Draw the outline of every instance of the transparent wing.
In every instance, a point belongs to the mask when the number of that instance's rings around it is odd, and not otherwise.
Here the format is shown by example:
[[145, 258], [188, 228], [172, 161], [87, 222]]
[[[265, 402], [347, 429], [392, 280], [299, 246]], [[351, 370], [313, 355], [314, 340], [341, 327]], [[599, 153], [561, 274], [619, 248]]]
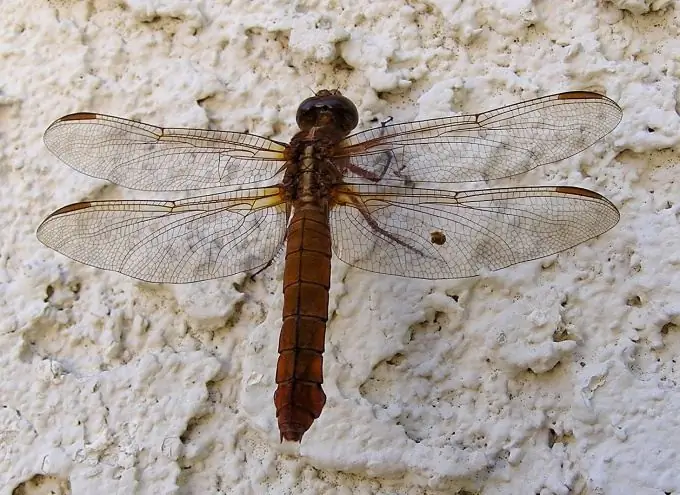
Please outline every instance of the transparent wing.
[[285, 238], [287, 215], [278, 187], [243, 190], [231, 193], [210, 195], [178, 201], [97, 201], [76, 203], [59, 209], [46, 218], [37, 230], [38, 238], [46, 245], [73, 259], [99, 268], [116, 271], [148, 282], [185, 283], [222, 277], [263, 267], [271, 261], [280, 248]]
[[619, 214], [614, 205], [597, 193], [582, 188], [553, 186], [502, 188], [459, 192], [377, 185], [344, 186], [337, 192], [336, 203], [330, 214], [333, 250], [339, 258], [352, 266], [379, 273], [428, 279], [460, 278], [474, 276], [486, 270], [497, 270], [517, 263], [542, 257], [565, 250], [609, 230], [618, 222]]
[[620, 120], [622, 112], [615, 102], [599, 94], [587, 92], [568, 92], [530, 100], [483, 113], [383, 126], [355, 134], [345, 139], [337, 156], [339, 163], [349, 162], [351, 167], [346, 169], [346, 177], [363, 177], [389, 184], [405, 184], [415, 181], [443, 182], [448, 183], [497, 179], [524, 173], [540, 165], [555, 162], [571, 156], [587, 148], [614, 129]]
[[106, 115], [91, 113], [76, 113], [60, 118], [49, 126], [44, 135], [45, 144], [50, 151], [71, 167], [90, 176], [105, 179], [128, 188], [151, 191], [167, 191], [197, 189], [247, 184], [271, 179], [278, 173], [284, 162], [282, 153], [286, 145], [259, 136], [242, 133], [195, 129], [163, 128]]

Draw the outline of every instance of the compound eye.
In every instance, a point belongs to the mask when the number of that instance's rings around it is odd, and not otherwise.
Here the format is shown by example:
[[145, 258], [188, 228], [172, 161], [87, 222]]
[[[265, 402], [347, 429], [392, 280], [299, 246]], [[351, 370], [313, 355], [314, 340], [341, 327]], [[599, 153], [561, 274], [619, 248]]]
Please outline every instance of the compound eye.
[[354, 129], [358, 124], [359, 119], [358, 116], [358, 110], [352, 101], [345, 97], [339, 95], [338, 100], [338, 107], [336, 113], [338, 117], [336, 121], [347, 134]]
[[330, 121], [341, 128], [344, 133], [349, 133], [358, 123], [358, 112], [355, 105], [347, 98], [338, 93], [340, 92], [332, 93], [323, 89], [319, 94], [304, 100], [299, 107], [296, 116], [296, 121], [301, 130], [307, 130], [313, 127], [327, 125]]

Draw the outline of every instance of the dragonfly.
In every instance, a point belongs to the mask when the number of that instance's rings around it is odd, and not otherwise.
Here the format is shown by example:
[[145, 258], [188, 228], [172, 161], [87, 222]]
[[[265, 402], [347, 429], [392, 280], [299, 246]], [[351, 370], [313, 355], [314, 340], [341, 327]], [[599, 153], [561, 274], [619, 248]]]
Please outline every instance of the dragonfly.
[[282, 326], [279, 340], [274, 401], [281, 440], [298, 442], [322, 412], [326, 399], [323, 389], [323, 354], [327, 322], [332, 253], [349, 265], [378, 274], [425, 279], [448, 279], [469, 277], [561, 252], [610, 230], [620, 220], [616, 206], [597, 192], [573, 186], [502, 187], [452, 190], [440, 184], [489, 181], [522, 174], [541, 165], [561, 161], [589, 147], [617, 127], [623, 113], [614, 101], [597, 93], [578, 91], [545, 96], [480, 113], [392, 124], [387, 121], [374, 128], [353, 133], [359, 122], [357, 106], [337, 90], [322, 90], [301, 102], [295, 116], [299, 129], [288, 144], [248, 133], [201, 129], [165, 128], [98, 113], [73, 113], [54, 121], [45, 132], [44, 141], [50, 151], [76, 171], [132, 189], [157, 192], [205, 190], [201, 195], [177, 200], [130, 200], [80, 201], [52, 212], [37, 229], [37, 236], [45, 245], [79, 262], [150, 282], [179, 284], [206, 280], [265, 269], [285, 247]]

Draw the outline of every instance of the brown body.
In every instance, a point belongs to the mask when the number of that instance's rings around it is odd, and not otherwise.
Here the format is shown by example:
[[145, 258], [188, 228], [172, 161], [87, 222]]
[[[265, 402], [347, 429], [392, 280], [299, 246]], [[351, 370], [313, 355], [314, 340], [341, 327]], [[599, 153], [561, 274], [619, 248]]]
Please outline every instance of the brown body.
[[615, 102], [595, 93], [573, 92], [550, 95], [477, 114], [382, 126], [349, 135], [359, 122], [356, 106], [337, 91], [323, 90], [300, 104], [296, 117], [300, 130], [288, 144], [245, 133], [199, 129], [165, 128], [96, 113], [78, 113], [59, 118], [44, 133], [48, 148], [76, 170], [130, 188], [151, 191], [183, 191], [222, 188], [221, 192], [174, 200], [119, 200], [79, 202], [54, 211], [38, 228], [39, 240], [78, 261], [154, 283], [189, 283], [258, 270], [269, 265], [286, 241], [283, 317], [274, 397], [281, 439], [300, 441], [324, 407], [323, 358], [332, 254], [355, 267], [381, 274], [430, 279], [469, 277], [565, 250], [611, 229], [620, 218], [614, 205], [595, 192], [569, 186], [546, 186], [453, 190], [420, 187], [418, 183], [483, 181], [510, 177], [578, 153], [614, 129], [622, 114]]
[[277, 389], [274, 396], [281, 439], [299, 441], [322, 411], [326, 398], [321, 385], [323, 381], [323, 358], [326, 324], [328, 317], [328, 294], [330, 286], [331, 260], [331, 236], [329, 222], [329, 203], [332, 189], [343, 181], [333, 160], [335, 147], [346, 135], [332, 119], [332, 115], [315, 116], [312, 127], [303, 130], [294, 136], [286, 153], [288, 160], [283, 186], [288, 201], [293, 204], [293, 213], [288, 227], [283, 286], [284, 301], [276, 377]]
[[309, 203], [296, 208], [288, 231], [288, 241], [285, 258], [283, 320], [279, 343], [279, 356], [276, 373], [277, 388], [274, 397], [281, 437], [287, 440], [299, 441], [322, 411], [326, 398], [321, 386], [322, 382], [323, 358], [326, 324], [328, 316], [328, 293], [330, 285], [331, 255], [331, 242], [326, 210], [318, 205]]

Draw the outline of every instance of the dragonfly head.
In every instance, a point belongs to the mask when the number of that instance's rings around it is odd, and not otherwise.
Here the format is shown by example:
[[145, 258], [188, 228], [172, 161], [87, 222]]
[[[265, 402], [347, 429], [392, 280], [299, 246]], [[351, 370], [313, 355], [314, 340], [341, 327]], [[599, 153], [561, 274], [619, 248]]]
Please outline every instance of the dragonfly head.
[[341, 129], [345, 135], [347, 134], [358, 125], [358, 112], [356, 106], [349, 99], [345, 97], [337, 90], [321, 90], [312, 97], [305, 99], [299, 106], [296, 116], [297, 123], [301, 130], [308, 130], [314, 127], [331, 126], [335, 126]]

